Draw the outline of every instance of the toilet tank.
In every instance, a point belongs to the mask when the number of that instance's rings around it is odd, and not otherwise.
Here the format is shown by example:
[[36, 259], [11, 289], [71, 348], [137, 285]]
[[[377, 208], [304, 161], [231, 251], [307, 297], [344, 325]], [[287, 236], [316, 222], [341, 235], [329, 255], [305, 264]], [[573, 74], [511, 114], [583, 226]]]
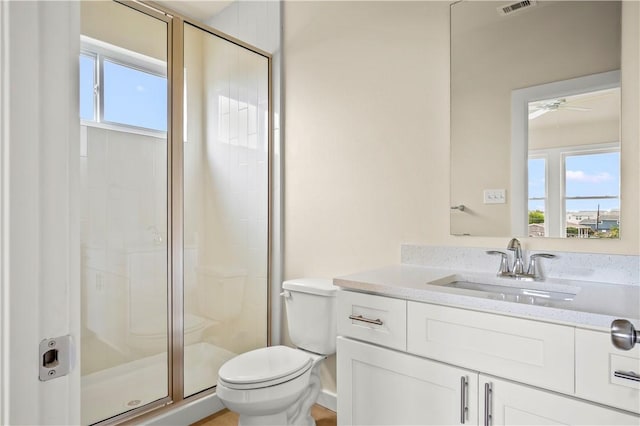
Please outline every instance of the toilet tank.
[[292, 343], [299, 348], [323, 355], [330, 355], [335, 353], [337, 328], [336, 317], [336, 293], [338, 288], [334, 286], [331, 279], [302, 278], [283, 282], [284, 295], [289, 333]]
[[235, 319], [240, 316], [245, 300], [244, 294], [247, 275], [245, 271], [226, 269], [222, 267], [210, 266], [199, 266], [195, 268], [197, 279], [197, 286], [196, 290], [198, 307], [198, 311], [201, 316], [217, 321], [227, 321]]

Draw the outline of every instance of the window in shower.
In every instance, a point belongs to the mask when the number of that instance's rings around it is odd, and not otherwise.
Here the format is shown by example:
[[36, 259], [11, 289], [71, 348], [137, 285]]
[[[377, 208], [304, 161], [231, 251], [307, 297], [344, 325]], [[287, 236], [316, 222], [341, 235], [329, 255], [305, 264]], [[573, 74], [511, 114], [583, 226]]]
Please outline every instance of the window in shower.
[[137, 129], [157, 132], [158, 136], [163, 136], [167, 129], [167, 65], [164, 61], [90, 37], [82, 36], [82, 53], [80, 57], [80, 116], [85, 125], [100, 124], [121, 127], [123, 131], [131, 131]]

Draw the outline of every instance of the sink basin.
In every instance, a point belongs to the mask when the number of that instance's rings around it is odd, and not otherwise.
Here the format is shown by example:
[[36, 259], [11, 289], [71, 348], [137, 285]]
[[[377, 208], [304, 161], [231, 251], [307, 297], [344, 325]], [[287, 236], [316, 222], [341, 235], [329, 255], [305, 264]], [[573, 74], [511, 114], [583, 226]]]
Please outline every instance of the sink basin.
[[568, 302], [572, 301], [575, 296], [573, 293], [564, 293], [556, 291], [537, 290], [530, 288], [509, 287], [502, 285], [477, 283], [466, 281], [454, 281], [446, 285], [449, 287], [462, 288], [469, 290], [481, 291], [487, 293], [493, 293], [501, 296], [503, 300], [512, 299], [516, 302], [522, 301], [528, 303], [533, 298], [541, 298], [547, 300], [563, 301]]
[[486, 280], [494, 282], [477, 282], [477, 279], [454, 275], [449, 277], [428, 283], [429, 284], [448, 288], [452, 288], [468, 290], [475, 292], [478, 296], [496, 300], [502, 300], [512, 302], [546, 306], [559, 303], [573, 301], [579, 289], [574, 287], [565, 285], [550, 285], [540, 283], [540, 288], [519, 287], [517, 282], [513, 282], [497, 283], [501, 278], [496, 278], [492, 280]]

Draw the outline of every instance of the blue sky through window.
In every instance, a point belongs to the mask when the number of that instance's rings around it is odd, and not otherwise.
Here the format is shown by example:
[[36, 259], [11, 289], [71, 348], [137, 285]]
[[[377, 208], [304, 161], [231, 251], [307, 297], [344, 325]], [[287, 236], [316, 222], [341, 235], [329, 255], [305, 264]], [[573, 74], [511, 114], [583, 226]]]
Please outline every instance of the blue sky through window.
[[[544, 198], [546, 193], [545, 176], [545, 171], [546, 161], [542, 158], [533, 158], [528, 160], [528, 195], [529, 199], [534, 198]], [[545, 200], [529, 200], [528, 207], [530, 211], [536, 210], [545, 211]]]
[[[619, 197], [620, 178], [620, 152], [615, 152], [567, 156], [565, 161], [566, 178], [565, 191], [566, 197], [585, 196], [614, 196]], [[601, 210], [619, 209], [619, 199], [595, 199], [591, 200], [567, 200], [567, 210], [596, 210], [599, 204]]]
[[[566, 211], [596, 211], [599, 207], [601, 211], [619, 209], [620, 205], [619, 195], [620, 191], [620, 151], [593, 153], [570, 155], [565, 156], [565, 197], [585, 197], [610, 196], [618, 198], [599, 198], [584, 200], [566, 200]], [[545, 180], [546, 176], [546, 160], [542, 158], [529, 158], [528, 163], [528, 205], [529, 211], [536, 210], [545, 211], [545, 200], [531, 200], [531, 198], [544, 198], [546, 190]]]
[[166, 78], [104, 60], [104, 121], [120, 123], [162, 131], [167, 131], [167, 82]]

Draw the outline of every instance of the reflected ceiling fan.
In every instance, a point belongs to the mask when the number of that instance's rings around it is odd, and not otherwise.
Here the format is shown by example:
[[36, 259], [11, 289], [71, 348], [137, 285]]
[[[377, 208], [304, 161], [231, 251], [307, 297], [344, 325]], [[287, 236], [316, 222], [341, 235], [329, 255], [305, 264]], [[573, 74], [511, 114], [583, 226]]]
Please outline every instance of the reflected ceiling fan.
[[566, 98], [557, 98], [555, 99], [550, 99], [532, 102], [529, 103], [529, 111], [528, 116], [529, 120], [535, 119], [549, 112], [552, 112], [560, 110], [564, 110], [585, 112], [591, 110], [591, 108], [575, 106], [573, 106], [568, 103]]

